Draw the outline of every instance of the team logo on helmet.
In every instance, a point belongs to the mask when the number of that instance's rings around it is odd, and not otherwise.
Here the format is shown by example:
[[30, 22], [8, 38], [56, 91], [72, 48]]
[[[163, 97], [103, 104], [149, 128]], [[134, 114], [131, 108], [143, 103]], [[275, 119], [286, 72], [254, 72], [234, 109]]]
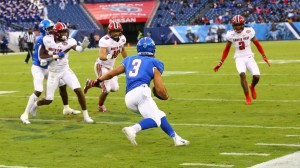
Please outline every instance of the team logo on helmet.
[[245, 22], [245, 21], [244, 17], [240, 15], [238, 15], [234, 16], [231, 20], [231, 23], [235, 31], [235, 32], [240, 33], [244, 30]]

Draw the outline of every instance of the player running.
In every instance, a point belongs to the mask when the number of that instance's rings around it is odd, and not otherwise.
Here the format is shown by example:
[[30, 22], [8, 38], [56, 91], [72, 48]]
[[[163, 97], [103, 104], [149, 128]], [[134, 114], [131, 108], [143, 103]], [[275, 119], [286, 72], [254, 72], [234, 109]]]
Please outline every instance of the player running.
[[165, 86], [163, 85], [161, 76], [164, 70], [164, 66], [162, 62], [154, 58], [155, 52], [155, 44], [153, 40], [148, 37], [144, 37], [139, 40], [137, 44], [138, 55], [128, 57], [123, 60], [121, 65], [98, 78], [96, 84], [100, 83], [124, 72], [126, 76], [126, 91], [125, 102], [127, 107], [134, 112], [142, 115], [143, 119], [138, 123], [132, 126], [122, 128], [122, 130], [133, 145], [137, 145], [136, 139], [136, 135], [139, 131], [144, 130], [155, 127], [159, 127], [174, 140], [175, 146], [189, 145], [190, 142], [182, 138], [174, 131], [172, 127], [169, 123], [166, 118], [166, 114], [160, 110], [151, 96], [151, 90], [149, 87], [151, 81], [153, 80], [154, 84], [154, 92], [158, 98], [163, 100], [167, 100], [169, 96], [168, 95]]
[[[99, 57], [96, 61], [94, 68], [97, 77], [99, 77], [107, 72], [112, 69], [115, 63], [116, 59], [120, 52], [123, 57], [123, 58], [127, 57], [127, 51], [126, 51], [124, 46], [126, 43], [126, 38], [122, 33], [123, 29], [121, 24], [117, 22], [111, 22], [108, 26], [108, 34], [102, 37], [99, 41]], [[109, 110], [105, 107], [104, 103], [109, 93], [110, 92], [114, 92], [118, 91], [119, 87], [118, 80], [117, 76], [109, 80], [101, 82], [99, 85], [95, 85], [95, 81], [91, 80], [88, 79], [84, 88], [84, 93], [86, 94], [88, 90], [92, 87], [97, 87], [102, 88], [102, 91], [99, 97], [98, 106], [99, 112], [108, 112]]]
[[270, 66], [270, 64], [267, 58], [263, 49], [258, 40], [255, 36], [255, 32], [253, 28], [245, 26], [245, 19], [241, 15], [237, 15], [232, 18], [231, 23], [233, 27], [233, 30], [229, 30], [226, 35], [227, 42], [220, 62], [214, 67], [214, 71], [217, 72], [224, 62], [227, 57], [232, 43], [236, 49], [234, 56], [235, 61], [237, 70], [239, 74], [242, 88], [246, 97], [246, 104], [248, 105], [253, 103], [249, 95], [249, 91], [248, 86], [246, 79], [246, 69], [248, 69], [252, 75], [252, 81], [249, 87], [250, 89], [252, 98], [255, 99], [257, 98], [255, 87], [259, 81], [260, 77], [260, 72], [257, 64], [254, 58], [254, 54], [251, 49], [251, 41], [253, 42], [262, 56], [264, 61]]

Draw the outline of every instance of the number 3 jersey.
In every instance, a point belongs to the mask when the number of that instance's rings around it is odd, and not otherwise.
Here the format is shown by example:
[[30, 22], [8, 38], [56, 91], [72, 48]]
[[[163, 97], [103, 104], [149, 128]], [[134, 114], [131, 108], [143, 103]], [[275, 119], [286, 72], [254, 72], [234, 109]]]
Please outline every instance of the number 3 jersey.
[[127, 93], [133, 89], [142, 85], [143, 84], [147, 84], [149, 87], [151, 81], [154, 77], [154, 68], [157, 68], [160, 72], [162, 74], [164, 70], [164, 66], [162, 62], [152, 57], [144, 56], [136, 55], [138, 56], [130, 56], [123, 59], [122, 64], [123, 64], [125, 68], [126, 80], [126, 93]]
[[112, 58], [105, 61], [99, 59], [98, 57], [97, 62], [98, 63], [108, 68], [112, 68], [113, 67], [117, 57], [122, 51], [123, 48], [126, 42], [126, 39], [124, 35], [122, 35], [119, 37], [119, 41], [116, 41], [112, 39], [109, 35], [104, 35], [99, 41], [99, 47], [102, 48], [102, 47], [107, 48], [107, 53], [105, 54], [111, 54], [112, 56]]
[[244, 27], [244, 29], [241, 33], [237, 33], [233, 30], [229, 30], [226, 35], [226, 40], [232, 42], [235, 48], [236, 48], [234, 56], [234, 58], [240, 57], [244, 57], [253, 56], [254, 54], [251, 49], [251, 39], [255, 36], [255, 32], [253, 28], [251, 27]]

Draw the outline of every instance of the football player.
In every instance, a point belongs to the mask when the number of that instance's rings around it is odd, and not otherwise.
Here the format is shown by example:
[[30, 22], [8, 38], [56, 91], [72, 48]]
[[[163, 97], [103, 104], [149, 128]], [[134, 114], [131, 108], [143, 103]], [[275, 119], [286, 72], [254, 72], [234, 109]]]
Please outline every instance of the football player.
[[68, 50], [72, 49], [79, 52], [83, 52], [86, 47], [88, 46], [89, 42], [87, 38], [84, 38], [83, 42], [78, 45], [76, 40], [68, 37], [69, 33], [67, 26], [64, 23], [58, 22], [54, 25], [53, 31], [53, 35], [48, 35], [43, 38], [44, 46], [45, 47], [41, 47], [39, 54], [42, 59], [46, 59], [50, 61], [49, 68], [49, 73], [48, 77], [47, 86], [46, 97], [34, 103], [31, 109], [31, 113], [35, 114], [38, 106], [49, 105], [53, 100], [55, 91], [59, 85], [59, 81], [62, 80], [75, 92], [78, 98], [79, 103], [81, 107], [85, 123], [92, 123], [94, 122], [89, 116], [86, 106], [86, 101], [79, 82], [75, 74], [69, 66], [68, 59], [69, 55]]
[[[99, 41], [99, 57], [96, 61], [94, 68], [97, 77], [99, 77], [107, 72], [112, 69], [116, 60], [116, 59], [120, 53], [123, 57], [123, 58], [127, 57], [127, 52], [125, 49], [126, 38], [125, 37], [122, 33], [123, 29], [121, 24], [117, 22], [111, 22], [108, 26], [108, 34], [102, 37]], [[90, 80], [88, 79], [84, 88], [84, 93], [86, 94], [88, 90], [92, 87], [97, 87], [102, 88], [102, 91], [99, 97], [98, 106], [99, 112], [108, 112], [109, 110], [105, 107], [104, 103], [110, 91], [111, 92], [116, 92], [119, 88], [118, 80], [117, 76], [109, 80], [105, 81], [104, 81], [99, 84], [95, 85], [95, 81], [94, 80]]]
[[[43, 39], [44, 36], [52, 33], [52, 31], [54, 24], [51, 20], [47, 19], [45, 19], [40, 22], [39, 26], [39, 30], [41, 35], [36, 41], [33, 56], [33, 64], [31, 70], [33, 78], [34, 88], [34, 92], [29, 98], [26, 108], [24, 112], [20, 117], [21, 121], [25, 124], [30, 124], [30, 122], [28, 118], [28, 115], [34, 101], [36, 101], [41, 94], [43, 90], [43, 81], [48, 78], [48, 67], [49, 61], [41, 59], [39, 56], [39, 50], [41, 46], [44, 46]], [[64, 115], [69, 114], [78, 114], [81, 112], [80, 111], [70, 108], [68, 104], [68, 96], [66, 88], [66, 84], [61, 80], [60, 79], [59, 85], [60, 93], [64, 106], [63, 113]]]
[[246, 69], [248, 69], [252, 75], [252, 81], [249, 87], [250, 89], [252, 98], [255, 99], [257, 98], [255, 87], [259, 81], [260, 77], [260, 72], [257, 64], [254, 58], [254, 54], [251, 49], [251, 41], [253, 42], [258, 50], [262, 56], [264, 61], [270, 66], [270, 64], [262, 47], [258, 40], [255, 36], [255, 32], [253, 28], [245, 26], [245, 19], [241, 15], [237, 15], [232, 18], [231, 23], [233, 27], [233, 30], [229, 30], [226, 35], [227, 42], [220, 62], [214, 67], [214, 71], [217, 72], [224, 62], [227, 57], [230, 50], [231, 45], [233, 44], [236, 50], [234, 56], [235, 61], [237, 70], [239, 74], [242, 88], [246, 97], [246, 104], [248, 105], [253, 103], [249, 95], [249, 91], [248, 86], [246, 79]]
[[164, 112], [160, 110], [151, 96], [150, 83], [153, 79], [154, 85], [153, 91], [155, 96], [162, 100], [168, 100], [169, 97], [166, 89], [162, 81], [162, 77], [161, 76], [164, 70], [164, 66], [162, 62], [155, 58], [154, 59], [155, 51], [155, 44], [153, 40], [149, 37], [143, 37], [138, 41], [137, 46], [137, 55], [128, 57], [123, 60], [121, 65], [98, 78], [96, 84], [112, 78], [117, 75], [125, 72], [126, 78], [126, 92], [125, 101], [126, 105], [130, 110], [134, 112], [142, 115], [143, 119], [138, 123], [134, 125], [128, 127], [124, 127], [122, 130], [128, 139], [133, 145], [137, 145], [136, 139], [136, 135], [139, 131], [148, 129], [150, 128], [159, 127], [174, 140], [175, 146], [180, 146], [189, 145], [190, 142], [182, 138], [175, 132], [170, 124], [167, 120]]

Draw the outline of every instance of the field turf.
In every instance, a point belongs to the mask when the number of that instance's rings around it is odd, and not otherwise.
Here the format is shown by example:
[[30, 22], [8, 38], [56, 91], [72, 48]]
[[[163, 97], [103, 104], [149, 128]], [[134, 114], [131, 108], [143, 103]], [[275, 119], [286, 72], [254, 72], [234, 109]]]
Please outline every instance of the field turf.
[[[141, 117], [127, 109], [124, 102], [125, 90], [125, 79], [123, 75], [119, 76], [120, 90], [109, 95], [105, 105], [112, 111], [108, 113], [99, 113], [97, 105], [100, 88], [91, 88], [86, 95], [88, 109], [90, 116], [97, 122], [93, 124], [84, 124], [82, 115], [74, 116], [62, 116], [63, 105], [57, 90], [54, 101], [51, 105], [39, 107], [36, 118], [30, 117], [31, 125], [23, 125], [19, 119], [25, 108], [29, 97], [33, 91], [33, 85], [31, 71], [31, 65], [23, 63], [27, 53], [0, 55], [0, 166], [52, 168], [157, 168], [184, 167], [225, 167], [246, 168], [279, 157], [295, 152], [300, 150], [300, 65], [299, 41], [279, 41], [275, 42], [261, 42], [270, 61], [271, 68], [264, 62], [253, 44], [252, 49], [261, 71], [261, 79], [257, 87], [257, 98], [252, 105], [245, 105], [245, 100], [233, 58], [233, 46], [227, 59], [218, 72], [213, 72], [213, 67], [219, 62], [225, 44], [202, 44], [157, 46], [156, 57], [164, 62], [165, 68], [163, 79], [171, 99], [167, 101], [155, 99], [160, 109], [166, 113], [169, 121], [179, 135], [191, 142], [190, 146], [180, 147], [174, 147], [173, 141], [159, 128], [151, 129], [137, 133], [137, 140], [138, 146], [132, 146], [121, 131], [123, 127], [128, 126], [140, 121]], [[75, 72], [83, 87], [87, 78], [95, 79], [93, 67], [98, 54], [98, 49], [79, 53], [71, 51], [69, 58], [71, 68]], [[80, 109], [75, 93], [69, 89], [69, 103], [72, 108]], [[135, 46], [126, 49], [131, 56], [136, 53]], [[249, 85], [252, 77], [248, 71], [247, 78]], [[120, 64], [121, 56], [119, 56], [116, 65]], [[238, 153], [246, 155], [235, 155], [231, 153]], [[188, 166], [193, 164], [197, 166]], [[44, 92], [41, 97], [45, 96]]]

